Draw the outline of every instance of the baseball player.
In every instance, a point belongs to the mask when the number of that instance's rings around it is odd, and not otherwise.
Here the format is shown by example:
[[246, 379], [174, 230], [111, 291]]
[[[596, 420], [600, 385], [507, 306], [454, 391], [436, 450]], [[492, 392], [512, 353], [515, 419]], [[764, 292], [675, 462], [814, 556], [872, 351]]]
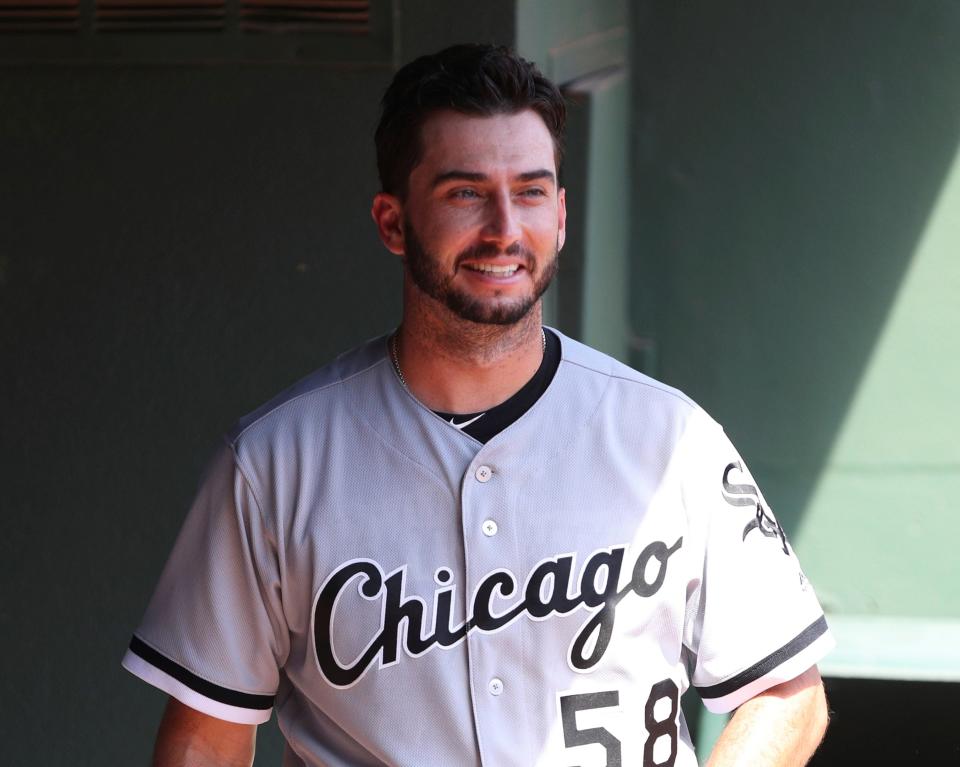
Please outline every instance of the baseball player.
[[768, 504], [723, 430], [686, 396], [542, 325], [540, 298], [555, 271], [565, 235], [565, 192], [558, 184], [564, 120], [563, 97], [532, 65], [503, 48], [459, 45], [402, 67], [384, 97], [376, 140], [382, 188], [371, 210], [382, 241], [404, 264], [404, 311], [399, 329], [347, 352], [238, 423], [215, 454], [123, 665], [171, 696], [157, 741], [155, 765], [249, 765], [257, 727], [276, 709], [286, 744], [284, 766], [689, 766], [698, 764], [678, 700], [692, 684], [712, 712], [736, 711], [709, 764], [803, 764], [816, 747], [827, 720], [816, 663], [833, 644], [821, 608]]

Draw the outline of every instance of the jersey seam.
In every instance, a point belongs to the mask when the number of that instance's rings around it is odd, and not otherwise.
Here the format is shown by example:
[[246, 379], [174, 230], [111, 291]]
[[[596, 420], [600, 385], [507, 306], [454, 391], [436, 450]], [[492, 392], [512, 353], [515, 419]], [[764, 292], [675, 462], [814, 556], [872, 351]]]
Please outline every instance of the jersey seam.
[[[456, 429], [454, 430], [469, 439], [477, 445], [483, 447], [486, 443], [482, 442], [472, 435], [462, 429], [458, 429], [452, 424], [426, 405], [420, 401], [398, 377], [394, 368], [393, 373], [394, 379], [403, 387], [403, 394], [411, 400], [413, 404], [444, 424], [448, 428]], [[368, 422], [364, 416], [359, 415], [359, 417], [366, 422], [371, 429], [379, 435], [379, 431]], [[413, 459], [409, 459], [422, 468], [432, 474], [429, 469]], [[386, 443], [386, 438], [380, 438]]]
[[[281, 545], [281, 537], [271, 533], [270, 527], [266, 524], [262, 501], [246, 468], [242, 464], [242, 459], [236, 450], [234, 445], [228, 442], [228, 446], [231, 451], [234, 465], [241, 479], [249, 490], [255, 504], [258, 524], [266, 540], [273, 542], [278, 558], [278, 571], [277, 575], [280, 583], [281, 593], [280, 601], [284, 622], [288, 627], [290, 622], [286, 612], [283, 595], [286, 591], [283, 575], [286, 571], [285, 561], [286, 557]], [[257, 588], [262, 591], [259, 574], [259, 568], [257, 568]], [[290, 641], [288, 636], [286, 650], [289, 655]], [[277, 663], [278, 668], [284, 664]], [[273, 628], [273, 621], [271, 620], [271, 628]]]
[[[615, 373], [608, 369], [604, 370], [589, 364], [575, 360], [567, 356], [568, 350], [577, 346], [584, 347], [583, 343], [577, 342], [561, 333], [555, 329], [545, 326], [555, 333], [561, 343], [561, 362], [566, 362], [596, 374], [636, 384], [657, 390], [669, 395], [697, 409], [696, 403], [685, 394], [666, 384], [636, 371], [640, 375], [647, 380], [640, 380]], [[619, 362], [608, 355], [602, 355], [609, 360]], [[591, 350], [602, 354], [598, 350]]]
[[[354, 417], [376, 436], [380, 443], [405, 460], [420, 468], [425, 473], [435, 479], [443, 487], [450, 487], [446, 479], [406, 453], [380, 432], [363, 413], [360, 409], [354, 409], [353, 413]], [[414, 402], [433, 416], [438, 418], [435, 413], [421, 403], [404, 387], [404, 391]], [[475, 441], [473, 437], [460, 431], [460, 433]], [[440, 420], [451, 428], [449, 423]], [[400, 379], [396, 379], [398, 384]]]
[[620, 380], [653, 389], [673, 397], [694, 408], [699, 407], [690, 398], [667, 385], [654, 381], [644, 381], [635, 379], [608, 371], [604, 371], [583, 363], [563, 357], [561, 361], [599, 375], [612, 379]]
[[233, 438], [233, 442], [239, 442], [244, 435], [251, 429], [265, 419], [291, 404], [306, 396], [314, 395], [344, 384], [356, 377], [367, 373], [387, 361], [386, 358], [374, 361], [369, 365], [345, 377], [340, 377], [336, 380], [322, 385], [318, 385], [278, 403], [248, 424]]
[[257, 509], [257, 517], [261, 528], [269, 539], [269, 530], [266, 525], [264, 519], [263, 505], [250, 477], [249, 478], [247, 469], [242, 465], [242, 459], [237, 452], [235, 444], [229, 440], [228, 436], [224, 434], [224, 439], [231, 452], [234, 465], [244, 483], [250, 491]]
[[[481, 443], [483, 447], [491, 446], [500, 441], [507, 439], [510, 431], [516, 424], [521, 422], [539, 408], [547, 407], [542, 403], [553, 388], [560, 372], [559, 367], [547, 389], [519, 419], [497, 434], [485, 443]], [[592, 422], [609, 392], [612, 376], [607, 376], [604, 386], [586, 416], [581, 420], [580, 424], [571, 434], [570, 440], [579, 439], [584, 428]], [[570, 443], [558, 442], [555, 449], [546, 456], [541, 465], [546, 466], [550, 464], [550, 460], [568, 447]], [[561, 356], [561, 365], [565, 361]]]
[[[692, 449], [691, 440], [696, 444], [695, 435], [691, 435], [691, 430], [694, 426], [694, 419], [691, 415], [686, 418], [683, 425], [683, 431], [676, 443], [676, 449], [680, 463], [678, 479], [680, 502], [688, 535], [697, 531], [698, 535], [693, 540], [696, 547], [689, 549], [689, 555], [697, 557], [700, 565], [697, 574], [698, 583], [695, 589], [696, 609], [691, 616], [691, 599], [686, 600], [684, 617], [683, 634], [686, 635], [687, 619], [691, 618], [692, 622], [690, 629], [690, 641], [693, 646], [686, 648], [695, 656], [694, 647], [699, 647], [702, 635], [703, 620], [705, 615], [707, 597], [706, 592], [707, 587], [706, 570], [708, 562], [708, 545], [713, 518], [713, 514], [706, 514], [706, 522], [695, 518], [694, 503], [690, 496], [688, 468], [693, 462], [690, 453]], [[691, 684], [696, 664], [694, 660], [688, 672]]]

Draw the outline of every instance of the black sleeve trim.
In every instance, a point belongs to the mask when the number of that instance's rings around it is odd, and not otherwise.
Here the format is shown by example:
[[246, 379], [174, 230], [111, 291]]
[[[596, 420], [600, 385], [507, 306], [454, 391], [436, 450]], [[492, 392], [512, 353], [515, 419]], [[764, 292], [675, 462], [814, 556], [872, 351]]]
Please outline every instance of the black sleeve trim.
[[698, 692], [702, 698], [712, 699], [725, 697], [748, 684], [764, 676], [807, 647], [827, 631], [827, 625], [825, 617], [821, 616], [791, 641], [754, 665], [726, 681], [707, 687], [697, 687]]
[[139, 657], [201, 695], [215, 701], [228, 705], [250, 709], [265, 710], [272, 708], [275, 695], [262, 695], [240, 692], [221, 687], [199, 677], [147, 645], [134, 635], [128, 648]]

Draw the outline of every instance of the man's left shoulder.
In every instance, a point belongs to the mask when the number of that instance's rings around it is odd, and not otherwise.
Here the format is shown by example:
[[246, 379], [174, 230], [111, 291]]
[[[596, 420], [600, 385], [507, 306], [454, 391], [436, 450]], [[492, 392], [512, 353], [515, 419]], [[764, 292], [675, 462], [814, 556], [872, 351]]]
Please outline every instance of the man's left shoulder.
[[579, 371], [580, 375], [602, 381], [615, 395], [645, 403], [658, 408], [664, 408], [687, 415], [701, 410], [693, 400], [681, 391], [632, 368], [611, 356], [553, 330], [561, 339], [561, 362]]

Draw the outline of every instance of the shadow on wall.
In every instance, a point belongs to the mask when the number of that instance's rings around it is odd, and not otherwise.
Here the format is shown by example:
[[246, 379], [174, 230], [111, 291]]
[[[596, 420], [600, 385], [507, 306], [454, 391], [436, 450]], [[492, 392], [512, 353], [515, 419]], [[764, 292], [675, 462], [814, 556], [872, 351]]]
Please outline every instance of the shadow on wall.
[[[390, 328], [399, 314], [399, 265], [381, 247], [368, 215], [370, 199], [377, 187], [371, 138], [377, 97], [391, 73], [382, 69], [345, 74], [327, 68], [211, 66], [4, 69], [0, 78], [0, 158], [4, 219], [0, 229], [0, 400], [4, 409], [0, 443], [5, 518], [13, 521], [0, 545], [12, 588], [4, 594], [4, 689], [19, 701], [5, 764], [146, 764], [165, 697], [120, 669], [119, 661], [149, 597], [193, 494], [203, 464], [229, 423], [345, 348]], [[275, 730], [264, 728], [264, 764], [280, 762]], [[49, 720], [60, 722], [55, 739], [45, 731]]]
[[657, 353], [651, 372], [689, 393], [725, 425], [775, 505], [786, 530], [795, 531], [869, 361], [960, 143], [960, 6], [938, 1], [909, 6], [863, 2], [818, 7], [816, 14], [804, 5], [749, 3], [730, 6], [644, 2], [635, 6], [635, 198], [632, 324], [641, 336], [653, 336]]

